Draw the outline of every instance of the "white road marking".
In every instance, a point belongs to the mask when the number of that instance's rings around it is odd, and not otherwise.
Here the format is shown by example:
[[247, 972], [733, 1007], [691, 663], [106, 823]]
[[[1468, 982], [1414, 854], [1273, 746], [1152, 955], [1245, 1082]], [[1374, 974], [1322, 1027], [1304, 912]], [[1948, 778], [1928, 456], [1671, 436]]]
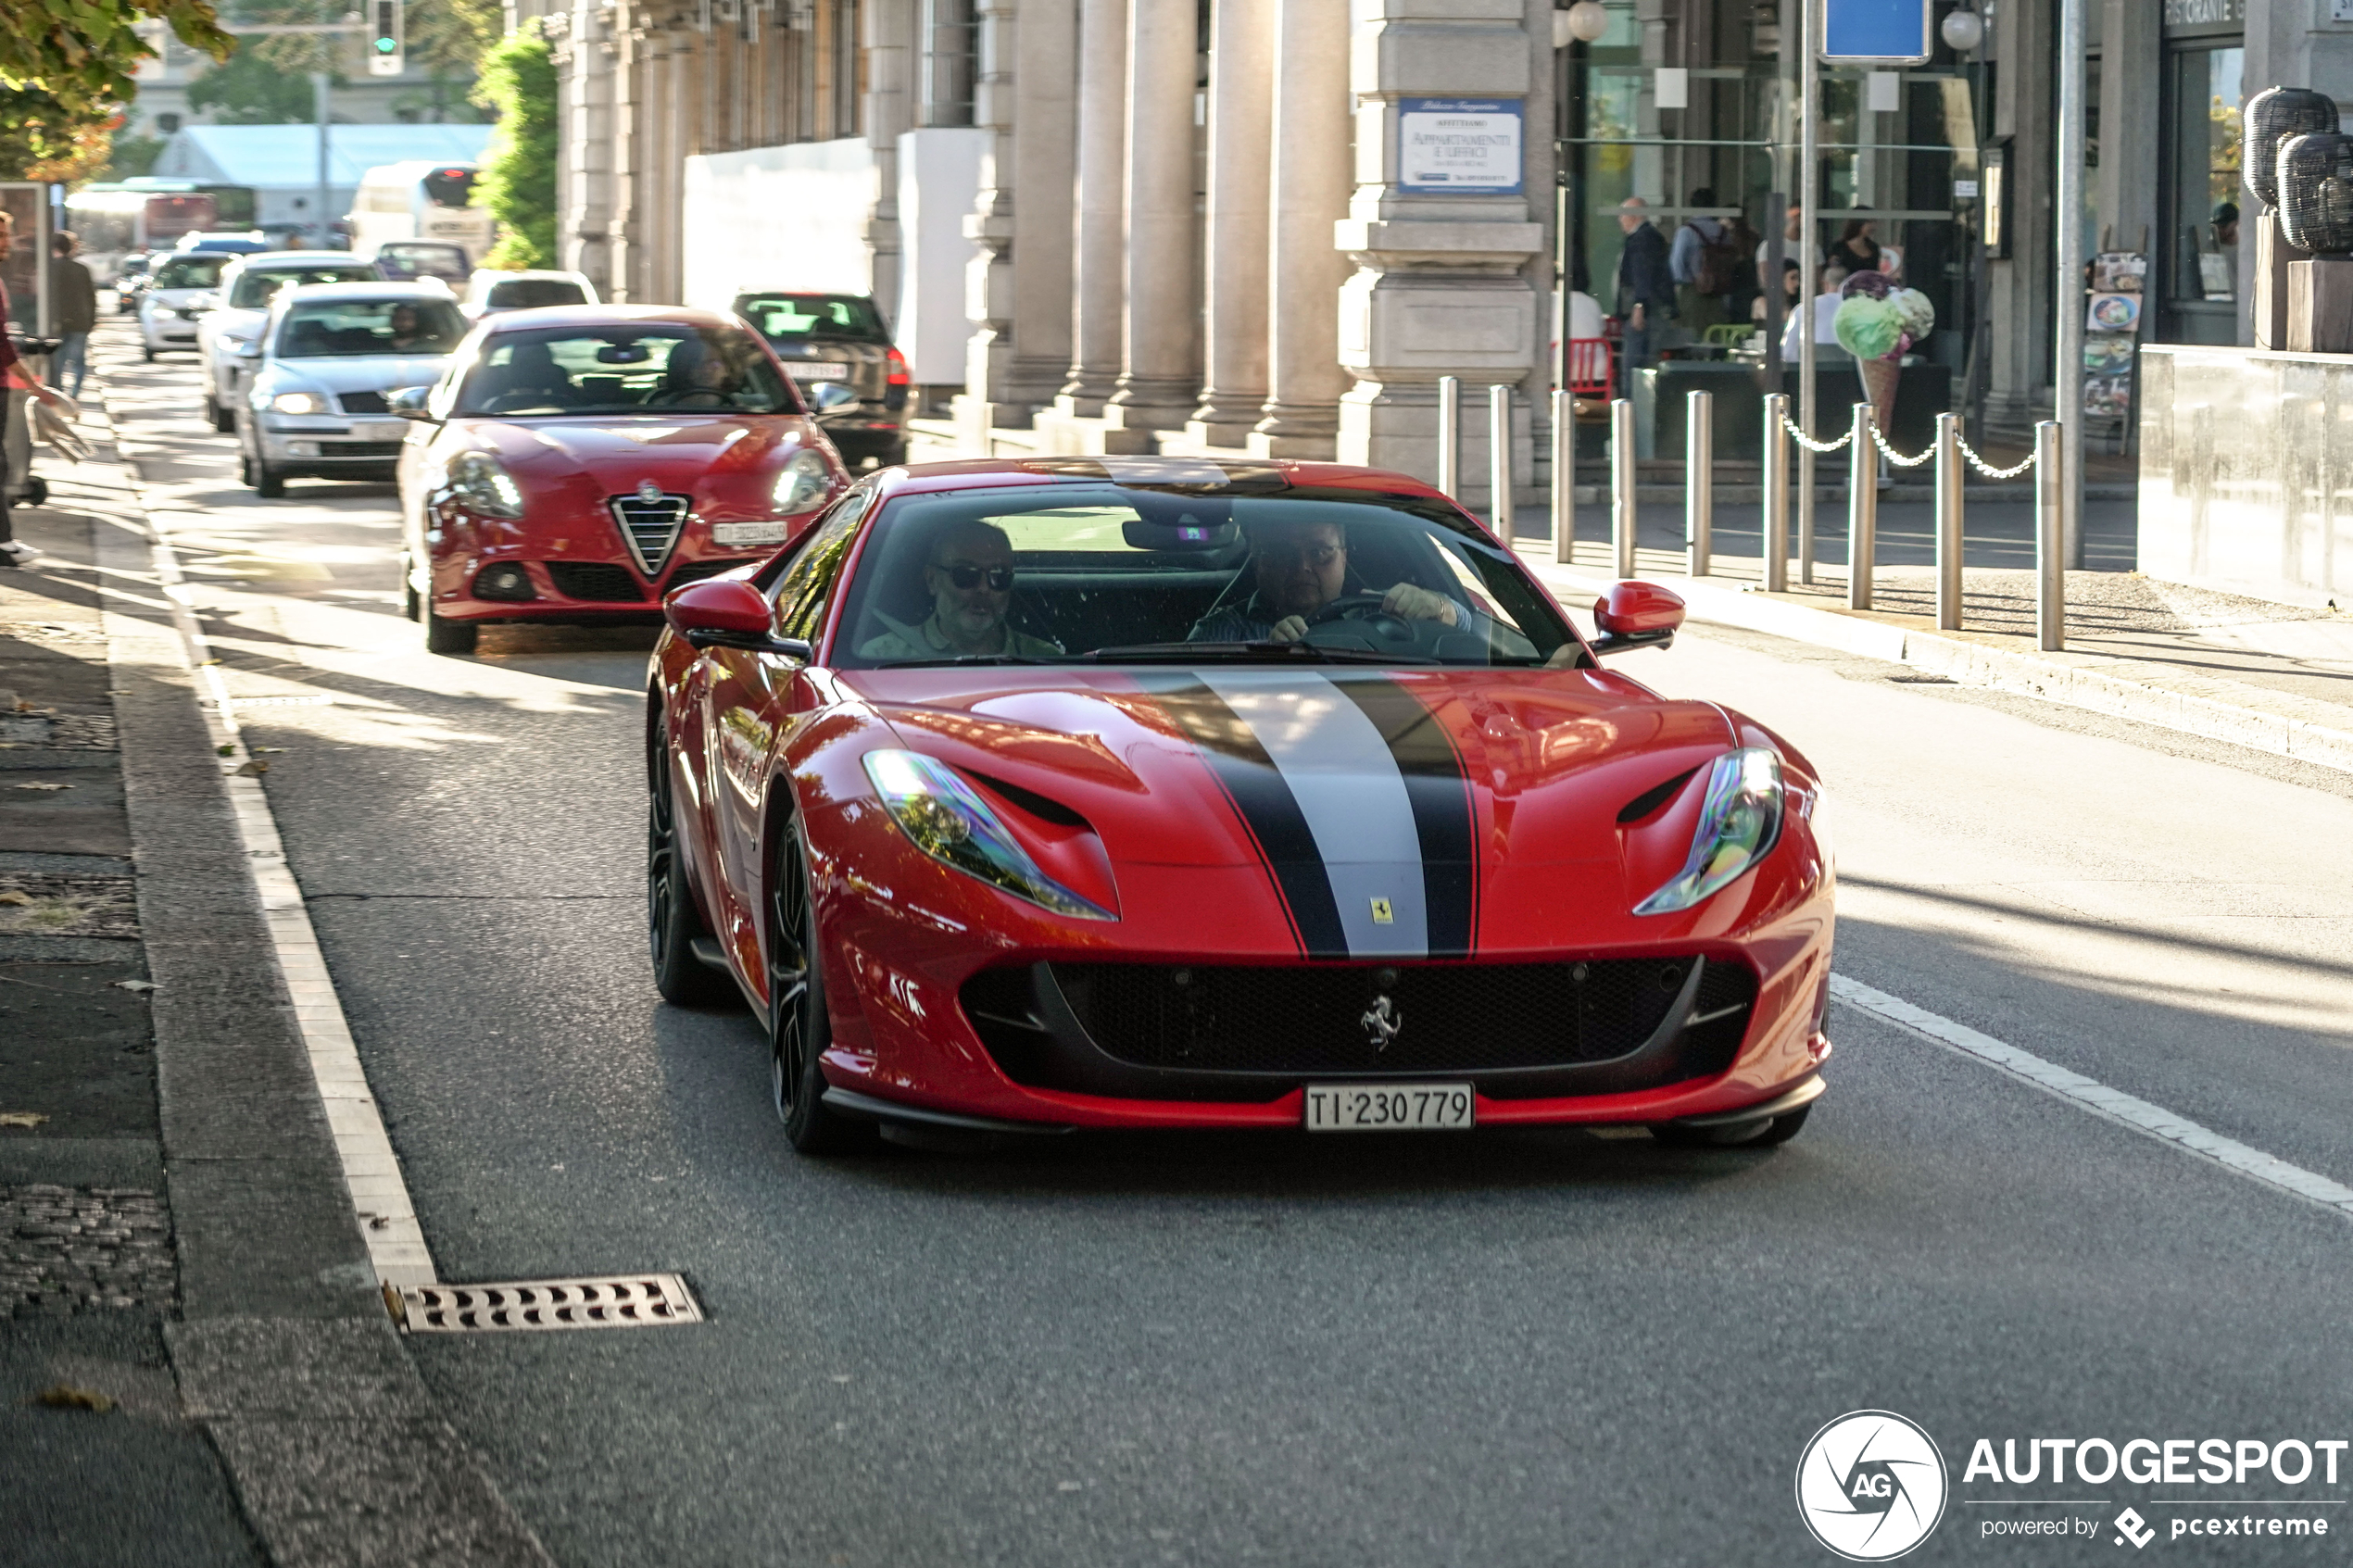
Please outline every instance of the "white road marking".
[[[277, 958], [291, 999], [364, 1243], [379, 1281], [397, 1287], [435, 1284], [435, 1268], [359, 1059], [299, 888], [289, 865], [260, 778], [232, 774], [223, 780]], [[169, 510], [151, 508], [133, 450], [115, 433], [137, 510], [118, 520], [125, 528], [147, 533], [155, 573], [169, 602], [188, 665], [211, 700], [198, 704], [214, 744], [243, 749], [233, 711], [240, 703], [229, 696], [202, 629], [189, 604], [190, 590], [162, 521]]]
[[2256, 1182], [2353, 1218], [2353, 1188], [2212, 1132], [2163, 1109], [1843, 975], [1831, 975], [1832, 998], [1945, 1047], [1991, 1064], [2078, 1107], [2208, 1160]]

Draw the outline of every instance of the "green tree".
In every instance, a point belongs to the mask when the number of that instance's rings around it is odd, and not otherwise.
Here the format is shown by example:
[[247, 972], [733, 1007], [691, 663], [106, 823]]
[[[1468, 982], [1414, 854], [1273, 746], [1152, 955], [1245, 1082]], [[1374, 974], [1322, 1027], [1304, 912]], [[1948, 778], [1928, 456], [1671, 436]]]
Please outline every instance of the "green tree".
[[32, 89], [0, 86], [0, 179], [69, 182], [87, 179], [106, 161], [110, 130], [118, 117], [112, 113], [77, 113], [67, 110], [53, 94]]
[[0, 4], [0, 88], [38, 93], [51, 105], [49, 129], [58, 132], [101, 123], [135, 93], [132, 71], [157, 53], [133, 29], [141, 22], [160, 19], [188, 46], [219, 60], [227, 57], [236, 44], [220, 27], [210, 0], [6, 0]]
[[165, 138], [127, 133], [119, 129], [113, 132], [107, 162], [97, 177], [110, 182], [150, 175], [165, 144]]
[[[206, 71], [189, 85], [186, 100], [191, 110], [211, 112], [218, 123], [241, 125], [311, 123], [316, 116], [314, 86], [308, 76], [285, 69], [255, 50], [242, 49], [225, 63]], [[342, 86], [342, 77], [331, 77], [333, 86]]]
[[500, 225], [501, 237], [485, 262], [496, 269], [552, 267], [556, 257], [557, 77], [548, 43], [534, 27], [509, 33], [484, 56], [475, 97], [499, 115], [482, 160], [475, 194]]

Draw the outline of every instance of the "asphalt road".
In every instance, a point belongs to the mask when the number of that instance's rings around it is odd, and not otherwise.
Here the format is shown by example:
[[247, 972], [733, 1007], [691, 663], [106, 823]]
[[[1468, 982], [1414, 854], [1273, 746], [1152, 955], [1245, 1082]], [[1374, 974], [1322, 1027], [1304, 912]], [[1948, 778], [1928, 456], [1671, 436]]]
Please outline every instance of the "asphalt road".
[[[2162, 1530], [2183, 1505], [2297, 1499], [2353, 1532], [2353, 1485], [2014, 1486], [1962, 1476], [1977, 1437], [2350, 1437], [2353, 1223], [1844, 1006], [1833, 1010], [1831, 1086], [1802, 1136], [1779, 1151], [1694, 1153], [1563, 1131], [1401, 1138], [1097, 1137], [1020, 1156], [797, 1159], [772, 1118], [761, 1034], [744, 1013], [668, 1009], [648, 985], [639, 906], [643, 633], [491, 631], [475, 659], [432, 659], [396, 608], [391, 488], [298, 482], [274, 504], [236, 488], [231, 443], [200, 424], [190, 362], [140, 366], [111, 343], [99, 357], [236, 695], [300, 699], [243, 710], [286, 844], [444, 1277], [500, 1281], [661, 1267], [686, 1273], [711, 1317], [701, 1328], [410, 1340], [426, 1379], [519, 1511], [562, 1564], [1826, 1563], [1791, 1498], [1799, 1451], [1825, 1421], [1862, 1407], [1904, 1412], [1942, 1444], [1955, 1503], [1914, 1561], [2035, 1561], [2116, 1551], [2104, 1521], [2129, 1501]], [[2337, 777], [2084, 715], [1891, 679], [1912, 671], [1705, 631], [1625, 666], [1666, 692], [1711, 695], [1775, 725], [1828, 777], [1841, 873], [1840, 972], [2338, 1182], [2352, 1184], [2353, 803]], [[2082, 1499], [2097, 1540], [1985, 1539], [2020, 1498]], [[2160, 1538], [2169, 1561], [2336, 1561], [2338, 1543]]]

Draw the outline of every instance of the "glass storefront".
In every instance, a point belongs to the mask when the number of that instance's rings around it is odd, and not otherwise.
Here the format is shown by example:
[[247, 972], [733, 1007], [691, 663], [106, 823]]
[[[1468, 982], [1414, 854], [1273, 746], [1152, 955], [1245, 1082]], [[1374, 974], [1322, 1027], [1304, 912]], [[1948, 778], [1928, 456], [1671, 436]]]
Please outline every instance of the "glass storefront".
[[2239, 22], [2225, 7], [2198, 0], [2168, 0], [2166, 8], [2164, 140], [2160, 206], [2167, 243], [2156, 262], [2162, 307], [2156, 341], [2226, 345], [2237, 341], [2238, 222], [2245, 196], [2240, 184], [2240, 146], [2245, 50], [2238, 35], [2212, 32], [2219, 22], [2202, 19], [2208, 12], [2224, 13], [2220, 26]]

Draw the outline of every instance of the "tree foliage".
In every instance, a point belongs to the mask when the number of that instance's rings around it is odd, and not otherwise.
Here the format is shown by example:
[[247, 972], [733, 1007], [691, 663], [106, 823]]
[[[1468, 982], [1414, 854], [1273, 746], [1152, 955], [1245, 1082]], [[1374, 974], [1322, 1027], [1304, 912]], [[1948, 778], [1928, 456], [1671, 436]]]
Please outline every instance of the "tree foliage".
[[[204, 72], [187, 87], [187, 103], [192, 111], [210, 112], [220, 124], [245, 125], [308, 123], [316, 118], [315, 88], [308, 75], [280, 66], [256, 48], [242, 47], [228, 61]], [[343, 79], [336, 77], [333, 84], [340, 86]]]
[[547, 41], [533, 27], [506, 35], [484, 57], [475, 97], [500, 116], [482, 158], [475, 194], [500, 225], [501, 238], [485, 263], [496, 268], [550, 268], [556, 261], [557, 77]]
[[446, 80], [476, 78], [485, 56], [501, 38], [504, 8], [501, 0], [414, 0], [404, 19], [408, 53], [434, 77]]
[[69, 182], [89, 178], [107, 161], [112, 127], [120, 118], [115, 113], [69, 113], [54, 95], [33, 89], [0, 86], [0, 179]]
[[217, 59], [226, 59], [235, 42], [221, 27], [210, 0], [6, 0], [0, 4], [0, 88], [44, 94], [51, 119], [44, 126], [53, 135], [70, 137], [110, 115], [136, 91], [131, 75], [142, 60], [154, 57], [157, 51], [133, 30], [141, 22], [160, 19], [186, 45]]

